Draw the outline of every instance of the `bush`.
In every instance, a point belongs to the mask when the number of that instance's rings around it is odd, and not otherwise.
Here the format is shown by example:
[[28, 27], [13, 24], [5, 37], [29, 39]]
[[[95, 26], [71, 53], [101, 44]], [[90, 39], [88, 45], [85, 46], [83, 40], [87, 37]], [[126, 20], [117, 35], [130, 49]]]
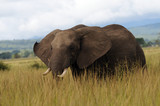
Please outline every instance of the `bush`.
[[0, 70], [5, 71], [5, 70], [9, 70], [9, 66], [6, 64], [0, 61]]
[[13, 55], [13, 58], [21, 58], [21, 55], [18, 53], [17, 53]]
[[1, 53], [0, 56], [1, 59], [7, 59], [11, 58], [11, 55], [13, 55], [9, 52], [3, 52], [5, 53]]
[[46, 68], [46, 67], [42, 62], [41, 64], [37, 62], [35, 62], [30, 66], [33, 68], [39, 69], [40, 68]]

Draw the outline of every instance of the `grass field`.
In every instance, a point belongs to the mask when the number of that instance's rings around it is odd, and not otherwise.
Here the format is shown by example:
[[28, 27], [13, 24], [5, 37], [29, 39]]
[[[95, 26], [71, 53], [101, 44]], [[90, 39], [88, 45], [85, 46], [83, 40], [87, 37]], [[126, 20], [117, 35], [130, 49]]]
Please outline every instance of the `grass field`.
[[81, 80], [74, 81], [71, 75], [71, 72], [68, 72], [64, 79], [57, 83], [52, 77], [51, 73], [44, 77], [42, 75], [43, 72], [46, 71], [46, 68], [41, 68], [39, 69], [30, 67], [36, 62], [42, 64], [40, 60], [36, 58], [28, 59], [24, 59], [6, 60], [2, 61], [10, 66], [10, 71], [0, 71], [0, 106], [109, 106], [160, 106], [160, 48], [144, 48], [145, 53], [148, 67], [148, 72], [141, 73], [141, 71], [125, 76], [122, 78], [118, 78], [116, 77], [110, 80], [109, 79], [100, 81], [94, 79], [86, 80], [84, 76]]

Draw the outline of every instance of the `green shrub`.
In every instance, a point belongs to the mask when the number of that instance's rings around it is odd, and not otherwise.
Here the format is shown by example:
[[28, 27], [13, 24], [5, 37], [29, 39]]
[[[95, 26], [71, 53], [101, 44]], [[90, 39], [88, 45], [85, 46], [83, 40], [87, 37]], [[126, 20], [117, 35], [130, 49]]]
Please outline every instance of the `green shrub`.
[[3, 70], [1, 71], [9, 70], [9, 66], [1, 61], [0, 62], [0, 71]]
[[39, 69], [40, 68], [46, 68], [46, 66], [42, 63], [35, 62], [30, 66], [33, 68]]

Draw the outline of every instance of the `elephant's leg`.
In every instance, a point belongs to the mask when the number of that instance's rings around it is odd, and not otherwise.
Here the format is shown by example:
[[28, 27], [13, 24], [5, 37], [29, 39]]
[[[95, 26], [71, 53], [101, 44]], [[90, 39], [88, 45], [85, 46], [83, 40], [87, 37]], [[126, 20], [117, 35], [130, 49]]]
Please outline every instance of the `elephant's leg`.
[[83, 72], [84, 74], [83, 70], [79, 69], [72, 69], [72, 74], [73, 78], [76, 78], [82, 76]]
[[74, 79], [79, 78], [83, 75], [84, 75], [85, 72], [84, 69], [78, 69], [80, 68], [76, 65], [78, 64], [74, 64], [69, 68], [71, 68], [72, 74], [72, 75]]

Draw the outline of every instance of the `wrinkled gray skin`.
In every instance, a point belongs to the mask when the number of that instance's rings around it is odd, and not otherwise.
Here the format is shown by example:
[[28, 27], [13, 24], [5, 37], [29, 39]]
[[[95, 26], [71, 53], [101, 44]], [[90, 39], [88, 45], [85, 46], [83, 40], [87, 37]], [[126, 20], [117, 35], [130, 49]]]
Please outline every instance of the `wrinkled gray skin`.
[[112, 24], [114, 25], [109, 25], [105, 27], [90, 27], [83, 25], [78, 25], [70, 29], [65, 30], [61, 30], [57, 29], [50, 33], [38, 43], [36, 42], [34, 46], [34, 53], [49, 67], [47, 68], [51, 68], [53, 75], [57, 75], [62, 74], [64, 69], [70, 67], [72, 71], [72, 76], [77, 76], [84, 72], [84, 69], [93, 71], [93, 73], [95, 72], [99, 72], [99, 74], [106, 73], [110, 74], [114, 74], [115, 69], [114, 69], [116, 65], [120, 62], [126, 61], [127, 59], [127, 65], [129, 66], [134, 63], [138, 61], [142, 68], [146, 63], [144, 53], [142, 49], [138, 43], [136, 41], [134, 36], [127, 29], [120, 25]]

